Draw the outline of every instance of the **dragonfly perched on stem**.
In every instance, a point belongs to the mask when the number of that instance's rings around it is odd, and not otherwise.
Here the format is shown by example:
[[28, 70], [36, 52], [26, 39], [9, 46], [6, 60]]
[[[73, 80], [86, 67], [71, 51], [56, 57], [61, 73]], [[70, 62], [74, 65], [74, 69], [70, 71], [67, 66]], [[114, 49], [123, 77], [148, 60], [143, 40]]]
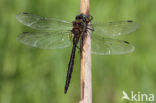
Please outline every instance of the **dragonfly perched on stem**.
[[[64, 48], [68, 47], [73, 44], [72, 52], [68, 66], [68, 70], [66, 79], [65, 90], [64, 92], [66, 93], [68, 89], [70, 82], [71, 76], [73, 69], [75, 55], [76, 49], [78, 46], [78, 42], [81, 41], [83, 42], [83, 37], [85, 33], [89, 30], [93, 31], [92, 32], [91, 37], [92, 42], [91, 43], [92, 53], [98, 55], [117, 55], [129, 53], [134, 51], [134, 46], [128, 42], [123, 40], [114, 39], [114, 37], [116, 37], [122, 35], [128, 34], [136, 30], [138, 26], [137, 23], [134, 22], [130, 20], [124, 21], [111, 22], [101, 23], [89, 23], [92, 21], [93, 17], [91, 16], [87, 16], [83, 14], [80, 14], [76, 16], [75, 21], [71, 22], [66, 21], [53, 18], [48, 18], [31, 14], [27, 13], [21, 13], [16, 16], [16, 17], [19, 22], [33, 29], [38, 30], [37, 32], [24, 32], [17, 37], [18, 40], [22, 43], [26, 45], [38, 48], [47, 49], [51, 49]], [[71, 39], [72, 36], [72, 41]]]

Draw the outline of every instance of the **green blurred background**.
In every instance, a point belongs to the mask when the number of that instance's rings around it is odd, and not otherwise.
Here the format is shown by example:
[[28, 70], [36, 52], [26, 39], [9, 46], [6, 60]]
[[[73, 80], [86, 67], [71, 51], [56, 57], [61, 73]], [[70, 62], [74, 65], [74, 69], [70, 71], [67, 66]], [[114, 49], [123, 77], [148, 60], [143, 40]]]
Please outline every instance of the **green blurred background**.
[[[16, 39], [17, 35], [24, 31], [28, 31], [30, 29], [20, 24], [16, 19], [16, 14], [23, 12], [28, 12], [30, 13], [47, 17], [52, 17], [72, 21], [79, 12], [79, 8], [80, 0], [0, 0], [0, 103], [78, 103], [80, 96], [80, 87], [79, 56], [79, 52], [76, 53], [76, 57], [75, 64], [70, 87], [68, 92], [65, 96], [64, 91], [64, 87], [67, 68], [70, 55], [71, 51], [71, 47], [63, 49], [55, 50], [43, 50], [30, 47], [24, 45], [19, 43]], [[125, 36], [123, 39], [131, 42], [136, 48], [135, 52], [126, 55], [110, 56], [100, 56], [92, 55], [92, 69], [93, 91], [93, 103], [121, 103], [122, 92], [124, 89], [129, 95], [131, 91], [145, 93], [152, 93], [156, 95], [156, 34], [156, 0], [91, 0], [91, 4], [90, 11], [94, 17], [94, 21], [107, 21], [130, 20], [135, 20], [140, 25], [136, 32], [131, 33], [131, 35]], [[123, 101], [123, 103], [129, 103], [131, 102]]]

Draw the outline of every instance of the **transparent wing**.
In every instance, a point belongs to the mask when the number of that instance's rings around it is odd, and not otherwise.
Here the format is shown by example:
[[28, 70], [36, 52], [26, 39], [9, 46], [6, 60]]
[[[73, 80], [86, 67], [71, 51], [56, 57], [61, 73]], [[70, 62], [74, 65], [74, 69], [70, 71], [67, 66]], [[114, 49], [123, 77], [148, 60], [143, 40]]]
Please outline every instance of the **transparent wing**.
[[100, 23], [93, 23], [93, 27], [95, 31], [94, 30], [93, 35], [99, 35], [103, 37], [112, 37], [121, 35], [125, 34], [129, 34], [129, 33], [134, 31], [136, 30], [138, 26], [137, 23], [133, 22], [135, 21], [130, 21], [130, 20], [128, 21], [120, 21], [114, 22]]
[[99, 36], [92, 36], [92, 53], [98, 55], [117, 55], [129, 53], [134, 51], [135, 47], [134, 49], [134, 46], [129, 43], [130, 42], [115, 39], [109, 38], [103, 38]]
[[57, 30], [55, 31], [60, 30], [71, 30], [72, 26], [72, 23], [62, 20], [60, 20], [53, 18], [49, 18], [38, 16], [32, 14], [26, 13], [21, 13], [17, 15], [16, 18], [19, 22], [25, 25], [34, 29], [41, 30]]
[[70, 32], [60, 32], [56, 31], [58, 32], [25, 32], [18, 36], [17, 39], [18, 40], [22, 43], [26, 45], [38, 48], [47, 49], [63, 48], [65, 48], [71, 45], [71, 42], [69, 36]]

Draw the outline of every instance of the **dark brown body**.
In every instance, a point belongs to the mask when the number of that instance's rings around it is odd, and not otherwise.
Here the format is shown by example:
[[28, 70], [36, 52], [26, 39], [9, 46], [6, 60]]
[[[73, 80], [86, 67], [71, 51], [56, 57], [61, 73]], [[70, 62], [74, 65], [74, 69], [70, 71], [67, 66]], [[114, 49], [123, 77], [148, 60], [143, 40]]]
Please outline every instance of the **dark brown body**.
[[80, 39], [81, 41], [83, 40], [83, 36], [86, 31], [87, 33], [87, 28], [88, 24], [92, 19], [91, 17], [91, 20], [88, 16], [81, 14], [77, 16], [76, 15], [76, 19], [77, 20], [73, 21], [73, 29], [71, 31], [73, 35], [73, 46], [71, 55], [70, 60], [68, 66], [68, 70], [66, 78], [65, 90], [63, 91], [66, 93], [68, 89], [70, 82], [71, 76], [73, 69], [75, 54], [77, 45]]

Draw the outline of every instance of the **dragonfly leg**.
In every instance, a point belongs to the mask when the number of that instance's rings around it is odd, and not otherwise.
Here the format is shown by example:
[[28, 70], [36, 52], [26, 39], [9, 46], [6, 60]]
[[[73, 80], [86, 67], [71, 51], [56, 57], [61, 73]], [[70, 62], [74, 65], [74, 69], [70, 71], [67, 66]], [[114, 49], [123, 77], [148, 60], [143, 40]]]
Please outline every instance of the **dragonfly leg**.
[[72, 40], [74, 35], [71, 33], [69, 36], [70, 40]]
[[80, 51], [80, 47], [78, 46], [75, 47], [78, 48]]
[[94, 31], [94, 28], [86, 28], [92, 31]]
[[80, 46], [76, 46], [77, 50], [78, 48], [78, 53], [80, 53]]
[[90, 30], [93, 31], [94, 31], [94, 28], [92, 24], [90, 22], [89, 27], [86, 28]]
[[93, 16], [89, 15], [89, 22], [93, 20]]

